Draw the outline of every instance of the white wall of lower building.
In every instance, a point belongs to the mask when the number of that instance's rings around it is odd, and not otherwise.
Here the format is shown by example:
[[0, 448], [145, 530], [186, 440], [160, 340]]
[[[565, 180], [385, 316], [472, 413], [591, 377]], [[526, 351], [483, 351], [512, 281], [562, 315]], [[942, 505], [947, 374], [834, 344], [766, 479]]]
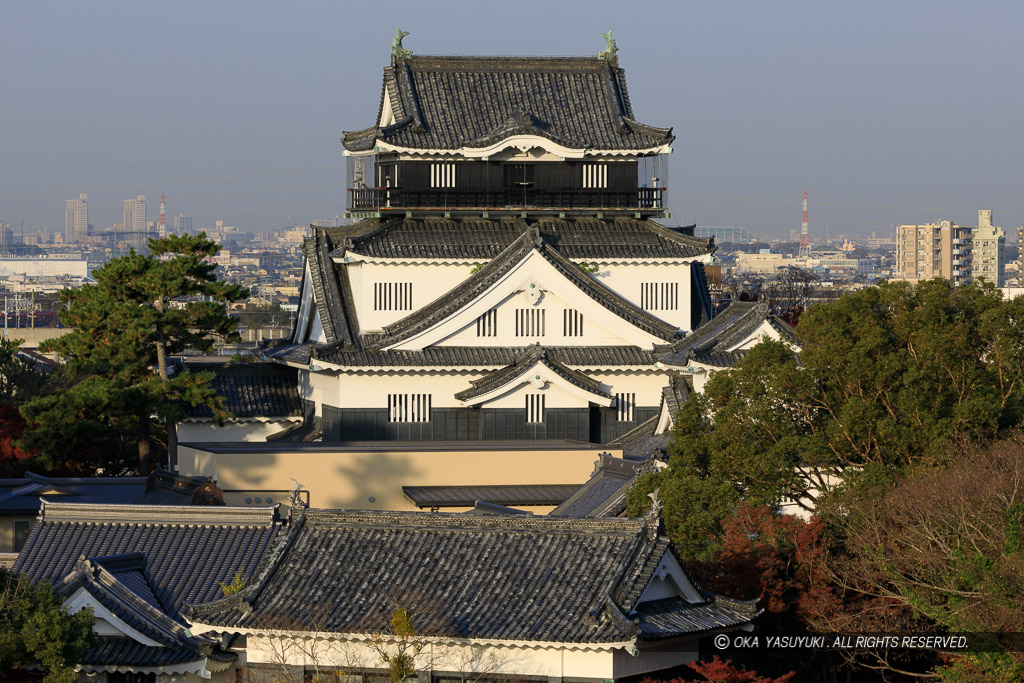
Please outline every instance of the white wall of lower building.
[[211, 420], [207, 421], [187, 421], [176, 423], [178, 442], [265, 442], [270, 438], [291, 427], [301, 424], [301, 418], [275, 420], [245, 421], [230, 420], [219, 426]]

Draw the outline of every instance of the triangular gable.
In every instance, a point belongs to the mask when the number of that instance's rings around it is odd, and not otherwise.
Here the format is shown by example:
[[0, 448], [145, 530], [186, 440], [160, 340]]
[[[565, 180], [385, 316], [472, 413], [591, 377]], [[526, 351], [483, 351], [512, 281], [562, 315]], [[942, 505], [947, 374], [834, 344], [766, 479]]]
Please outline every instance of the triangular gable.
[[705, 602], [705, 598], [695, 586], [676, 556], [670, 549], [666, 549], [658, 563], [650, 580], [638, 599], [635, 606], [646, 602], [676, 597], [681, 597], [692, 603]]
[[622, 338], [625, 344], [648, 348], [676, 337], [677, 328], [641, 309], [587, 275], [575, 264], [544, 244], [537, 231], [530, 229], [498, 256], [454, 289], [411, 315], [385, 328], [385, 334], [377, 347], [386, 350], [418, 350], [436, 344], [472, 324], [481, 315], [519, 292], [541, 292], [546, 289], [559, 292], [560, 298], [574, 301], [580, 313], [608, 331]]
[[73, 593], [64, 603], [64, 607], [68, 612], [73, 614], [87, 607], [92, 609], [97, 621], [93, 629], [100, 636], [124, 636], [142, 644], [152, 647], [164, 647], [164, 644], [148, 637], [128, 624], [122, 617], [107, 608], [99, 598], [91, 593], [87, 587], [83, 586]]
[[790, 341], [789, 339], [783, 339], [782, 336], [773, 324], [770, 319], [766, 319], [744, 338], [738, 342], [730, 346], [727, 350], [731, 352], [736, 351], [748, 350], [764, 339]]
[[546, 390], [550, 384], [584, 401], [607, 407], [613, 404], [614, 398], [595, 381], [578, 371], [572, 370], [561, 364], [547, 359], [540, 350], [532, 353], [515, 364], [489, 374], [479, 380], [472, 382], [473, 387], [456, 394], [455, 397], [467, 406], [478, 406], [492, 401], [516, 391], [525, 386], [534, 391]]

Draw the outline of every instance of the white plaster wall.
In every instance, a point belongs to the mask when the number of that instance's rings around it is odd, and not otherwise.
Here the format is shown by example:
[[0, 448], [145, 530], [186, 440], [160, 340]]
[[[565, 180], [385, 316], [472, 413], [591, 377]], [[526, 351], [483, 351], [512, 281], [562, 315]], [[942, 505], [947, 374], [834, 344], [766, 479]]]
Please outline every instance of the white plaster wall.
[[[444, 295], [471, 275], [475, 263], [413, 263], [401, 261], [382, 262], [352, 262], [347, 266], [357, 310], [358, 321], [362, 332], [379, 331], [384, 327], [400, 320]], [[373, 306], [374, 282], [412, 282], [413, 310], [374, 311]]]
[[298, 389], [300, 398], [315, 403], [315, 416], [322, 416], [322, 407], [325, 402], [329, 405], [337, 405], [332, 401], [336, 401], [341, 392], [338, 373], [327, 370], [312, 371], [298, 370]]
[[[378, 331], [445, 295], [468, 277], [476, 267], [485, 261], [463, 263], [391, 261], [353, 261], [347, 265], [361, 331]], [[641, 284], [648, 282], [679, 282], [679, 306], [677, 310], [648, 312], [686, 331], [692, 330], [690, 301], [693, 294], [689, 261], [636, 261], [632, 262], [588, 261], [597, 265], [599, 269], [592, 277], [635, 305], [640, 306]], [[377, 282], [413, 282], [413, 309], [404, 311], [373, 311], [373, 284]], [[707, 262], [709, 257], [701, 257], [693, 260]], [[570, 301], [576, 298], [559, 292]], [[578, 264], [586, 259], [576, 259]]]
[[729, 349], [730, 351], [743, 350], [749, 349], [761, 342], [765, 338], [776, 341], [782, 337], [779, 333], [768, 321], [764, 321], [761, 325], [748, 336], [740, 342]]
[[255, 421], [244, 422], [240, 421], [228, 421], [224, 424], [219, 426], [212, 422], [180, 422], [176, 424], [178, 442], [266, 442], [271, 437], [296, 424], [301, 423], [301, 418], [285, 420]]
[[662, 398], [662, 390], [668, 384], [669, 376], [666, 371], [656, 370], [625, 370], [617, 371], [587, 372], [589, 376], [601, 383], [603, 389], [611, 393], [636, 393], [636, 406], [652, 407], [660, 405]]
[[[417, 668], [424, 672], [431, 671], [469, 674], [474, 673], [571, 678], [611, 679], [614, 674], [617, 650], [577, 650], [571, 646], [527, 647], [494, 643], [475, 645], [430, 643], [420, 654], [416, 661]], [[282, 634], [274, 637], [249, 636], [247, 641], [248, 661], [252, 663], [279, 664], [283, 658], [291, 665], [313, 666], [314, 661], [320, 666], [346, 669], [379, 668], [383, 665], [364, 639], [307, 639], [304, 643], [288, 642], [298, 637]]]
[[327, 405], [342, 408], [383, 408], [387, 406], [388, 393], [427, 393], [432, 395], [432, 408], [463, 407], [462, 403], [454, 398], [454, 394], [470, 388], [470, 380], [485, 376], [486, 371], [467, 371], [450, 369], [446, 371], [409, 370], [402, 372], [347, 372], [336, 375], [320, 375], [313, 373], [315, 383], [322, 387], [322, 402]]
[[[564, 336], [563, 313], [566, 308], [582, 312], [592, 306], [594, 302], [574, 288], [570, 291], [563, 291], [568, 288], [568, 284], [557, 294], [552, 288], [545, 291], [539, 303], [535, 306], [530, 303], [525, 295], [514, 293], [508, 295], [494, 307], [497, 311], [497, 336], [477, 336], [476, 318], [472, 318], [463, 328], [436, 343], [440, 346], [466, 346], [511, 347], [539, 343], [546, 346], [604, 346], [631, 345], [621, 336], [611, 332], [584, 313], [581, 336]], [[541, 336], [515, 336], [516, 310], [525, 309], [545, 310], [545, 334]]]

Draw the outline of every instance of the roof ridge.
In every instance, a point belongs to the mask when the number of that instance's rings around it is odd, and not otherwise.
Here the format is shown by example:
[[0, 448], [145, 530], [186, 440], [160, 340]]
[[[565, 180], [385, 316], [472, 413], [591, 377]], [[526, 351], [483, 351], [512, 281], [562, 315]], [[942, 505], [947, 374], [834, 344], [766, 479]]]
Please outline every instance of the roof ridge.
[[459, 513], [408, 511], [339, 510], [329, 509], [307, 509], [306, 514], [306, 524], [310, 526], [343, 526], [376, 527], [399, 526], [410, 529], [444, 529], [474, 531], [540, 531], [545, 533], [586, 530], [599, 533], [627, 534], [632, 535], [640, 532], [645, 526], [644, 518], [553, 518], [546, 516], [535, 516], [511, 519], [493, 519], [465, 515]]
[[44, 497], [41, 501], [39, 516], [41, 522], [116, 522], [126, 524], [160, 524], [272, 526], [279, 521], [279, 504], [267, 507], [186, 506], [122, 504], [61, 503], [48, 501]]

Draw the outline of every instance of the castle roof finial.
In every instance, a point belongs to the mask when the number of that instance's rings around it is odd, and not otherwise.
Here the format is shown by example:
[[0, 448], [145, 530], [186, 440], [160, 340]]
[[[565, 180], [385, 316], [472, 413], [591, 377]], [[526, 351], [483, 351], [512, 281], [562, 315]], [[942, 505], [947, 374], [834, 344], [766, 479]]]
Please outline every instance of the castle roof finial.
[[618, 51], [616, 42], [612, 37], [612, 27], [610, 26], [609, 31], [605, 34], [600, 34], [600, 36], [606, 40], [606, 47], [604, 51], [597, 53], [597, 59], [604, 61], [611, 61], [615, 59]]
[[413, 55], [412, 51], [405, 49], [402, 43], [404, 37], [408, 36], [410, 32], [404, 32], [396, 25], [396, 34], [392, 42], [391, 49], [393, 56], [398, 60], [405, 59]]

